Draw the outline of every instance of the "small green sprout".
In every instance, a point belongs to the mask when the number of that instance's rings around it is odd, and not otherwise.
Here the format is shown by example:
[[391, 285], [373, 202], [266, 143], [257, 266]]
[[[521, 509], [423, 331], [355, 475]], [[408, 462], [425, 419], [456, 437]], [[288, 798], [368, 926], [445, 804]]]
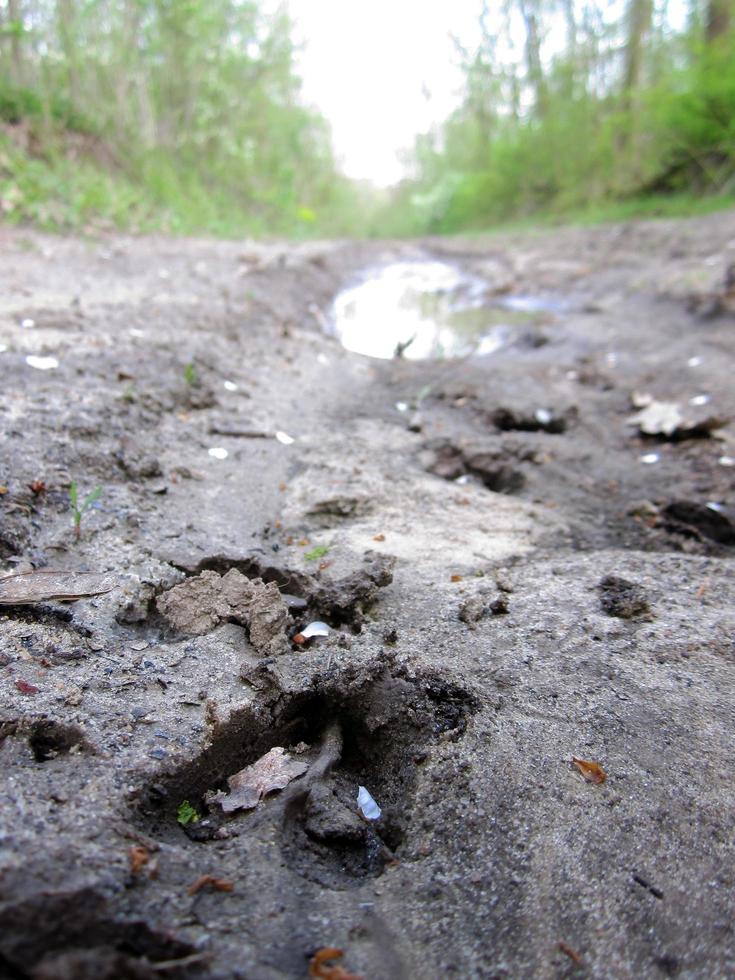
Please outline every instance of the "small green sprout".
[[83, 515], [95, 501], [99, 499], [102, 493], [101, 485], [96, 487], [86, 496], [80, 508], [79, 503], [77, 482], [72, 482], [69, 489], [70, 507], [73, 517], [75, 536], [79, 539], [81, 532], [81, 523]]
[[322, 558], [328, 553], [329, 549], [327, 546], [317, 546], [303, 555], [306, 561], [313, 561]]
[[177, 822], [183, 826], [199, 821], [200, 817], [196, 810], [191, 805], [188, 800], [184, 800], [177, 809]]
[[184, 372], [184, 381], [188, 386], [193, 387], [197, 381], [197, 374], [193, 362], [190, 362], [185, 365]]

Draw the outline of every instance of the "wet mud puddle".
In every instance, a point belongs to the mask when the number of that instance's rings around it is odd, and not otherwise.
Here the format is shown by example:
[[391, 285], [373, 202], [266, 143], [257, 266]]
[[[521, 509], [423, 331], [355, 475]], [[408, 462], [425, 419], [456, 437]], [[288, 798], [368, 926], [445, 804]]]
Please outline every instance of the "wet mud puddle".
[[552, 300], [522, 295], [492, 295], [488, 284], [480, 277], [467, 273], [452, 264], [428, 259], [395, 262], [365, 270], [356, 282], [340, 292], [334, 300], [330, 321], [333, 331], [345, 348], [358, 353], [378, 358], [401, 356], [412, 359], [443, 358], [490, 354], [512, 343], [522, 330], [545, 320], [559, 308]]

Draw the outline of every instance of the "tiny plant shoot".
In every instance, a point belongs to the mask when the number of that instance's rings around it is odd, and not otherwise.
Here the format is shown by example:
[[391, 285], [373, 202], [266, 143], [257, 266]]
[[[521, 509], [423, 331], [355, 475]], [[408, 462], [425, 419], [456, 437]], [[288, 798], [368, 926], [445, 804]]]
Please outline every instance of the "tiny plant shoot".
[[191, 387], [195, 385], [197, 380], [196, 370], [194, 364], [190, 362], [185, 365], [184, 372], [184, 379], [186, 384]]
[[188, 800], [184, 800], [179, 806], [177, 812], [177, 822], [183, 826], [199, 821], [199, 815], [193, 806], [189, 802]]
[[72, 482], [69, 490], [70, 504], [74, 525], [75, 535], [78, 539], [81, 534], [81, 523], [83, 515], [96, 500], [101, 496], [102, 490], [101, 486], [97, 486], [89, 493], [80, 506], [79, 505], [78, 488], [76, 482]]

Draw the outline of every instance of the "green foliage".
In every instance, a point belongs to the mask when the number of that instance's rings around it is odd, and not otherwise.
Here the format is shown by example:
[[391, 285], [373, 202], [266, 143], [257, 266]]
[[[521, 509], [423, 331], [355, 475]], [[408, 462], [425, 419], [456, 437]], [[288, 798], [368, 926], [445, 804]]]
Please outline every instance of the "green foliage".
[[102, 486], [97, 486], [89, 493], [80, 506], [79, 504], [78, 489], [76, 482], [72, 482], [69, 489], [70, 507], [72, 514], [76, 538], [81, 535], [81, 524], [83, 515], [100, 497], [102, 493]]
[[194, 807], [193, 808], [187, 799], [179, 805], [177, 812], [177, 822], [183, 826], [193, 823], [198, 822], [200, 816]]
[[327, 546], [316, 546], [304, 555], [305, 560], [312, 561], [322, 558], [328, 553], [329, 549]]
[[208, 232], [225, 236], [287, 234], [299, 237], [350, 232], [361, 220], [351, 184], [336, 173], [326, 121], [300, 104], [290, 21], [281, 11], [268, 15], [254, 0], [133, 0], [129, 3], [23, 0], [25, 23], [34, 27], [18, 38], [16, 54], [9, 45], [0, 45], [0, 117], [19, 132], [13, 144], [13, 132], [6, 128], [0, 175], [4, 212], [11, 221], [29, 221], [48, 229], [117, 228], [138, 231], [157, 229], [178, 233]]
[[194, 364], [190, 362], [185, 365], [184, 372], [184, 381], [189, 386], [194, 386], [197, 381], [197, 373]]
[[[620, 87], [608, 65], [625, 47], [613, 49], [614, 36], [597, 40], [610, 83], [591, 85], [591, 47], [581, 57], [578, 49], [554, 61], [544, 81], [544, 102], [521, 111], [511, 108], [509, 93], [519, 86], [517, 65], [509, 68], [504, 87], [500, 70], [492, 58], [468, 57], [465, 66], [467, 92], [463, 103], [432, 138], [420, 137], [415, 148], [415, 167], [419, 175], [410, 187], [402, 187], [385, 208], [395, 234], [446, 233], [484, 228], [533, 216], [670, 212], [665, 197], [676, 195], [675, 210], [697, 208], [697, 195], [720, 195], [724, 205], [735, 190], [735, 62], [732, 37], [705, 43], [693, 22], [688, 34], [667, 33], [647, 42], [645, 70], [633, 91]], [[477, 82], [484, 71], [484, 86]]]

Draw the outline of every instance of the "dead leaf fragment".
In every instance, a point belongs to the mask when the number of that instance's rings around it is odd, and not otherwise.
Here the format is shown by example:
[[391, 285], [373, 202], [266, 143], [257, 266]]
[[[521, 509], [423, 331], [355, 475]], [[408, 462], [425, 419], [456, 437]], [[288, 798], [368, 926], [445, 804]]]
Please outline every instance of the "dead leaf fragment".
[[569, 957], [576, 965], [582, 965], [582, 958], [573, 948], [563, 941], [559, 941], [558, 946], [559, 950]]
[[17, 679], [15, 682], [15, 686], [19, 692], [28, 695], [34, 695], [39, 692], [39, 688], [22, 679]]
[[463, 580], [463, 576], [458, 574], [455, 574], [451, 576], [451, 582], [456, 583], [460, 582]]
[[587, 781], [599, 785], [603, 784], [606, 780], [607, 776], [600, 764], [594, 761], [584, 760], [576, 757], [572, 757], [573, 763]]
[[76, 572], [35, 571], [8, 576], [0, 580], [0, 605], [19, 605], [51, 600], [70, 601], [100, 595], [111, 591], [116, 583], [112, 577], [93, 573]]
[[224, 812], [228, 813], [243, 809], [247, 810], [255, 808], [262, 798], [272, 792], [283, 789], [293, 780], [304, 774], [308, 768], [308, 763], [294, 759], [281, 747], [275, 747], [254, 763], [228, 778], [230, 794], [217, 799]]
[[138, 875], [149, 862], [151, 857], [150, 852], [144, 846], [135, 845], [128, 848], [128, 856], [131, 874], [134, 876]]
[[380, 533], [373, 536], [373, 540], [377, 542], [384, 542], [385, 540], [385, 534], [381, 533]]
[[204, 889], [226, 892], [231, 892], [235, 889], [232, 881], [214, 876], [210, 874], [205, 874], [198, 877], [187, 890], [187, 894], [192, 896]]
[[360, 976], [348, 972], [340, 964], [328, 965], [332, 961], [340, 959], [345, 955], [342, 949], [327, 947], [317, 951], [312, 958], [309, 965], [309, 976], [318, 980], [363, 980]]

